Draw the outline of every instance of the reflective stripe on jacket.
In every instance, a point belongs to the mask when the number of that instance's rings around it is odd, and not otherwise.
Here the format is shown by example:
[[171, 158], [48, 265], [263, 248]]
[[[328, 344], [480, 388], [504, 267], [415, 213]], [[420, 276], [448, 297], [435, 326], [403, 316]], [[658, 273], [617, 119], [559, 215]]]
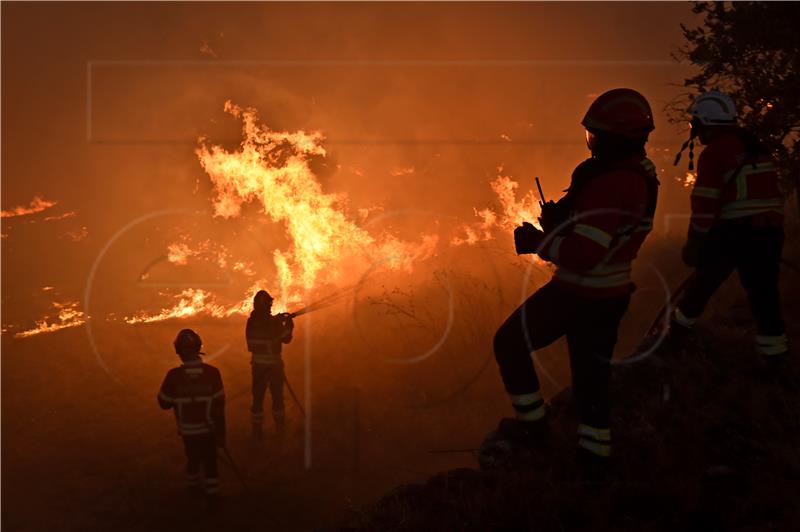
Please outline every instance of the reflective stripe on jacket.
[[179, 433], [184, 436], [224, 432], [224, 408], [225, 398], [221, 376], [217, 368], [203, 363], [199, 358], [185, 362], [182, 366], [168, 372], [158, 394], [158, 402], [163, 409], [173, 408]]
[[646, 158], [636, 157], [600, 168], [596, 175], [592, 176], [575, 192], [574, 207], [572, 215], [573, 224], [553, 238], [551, 244], [539, 255], [557, 265], [554, 278], [591, 296], [608, 297], [630, 293], [634, 288], [631, 278], [632, 261], [652, 228], [652, 222], [657, 196], [658, 181], [653, 163]]
[[292, 329], [284, 325], [283, 321], [280, 317], [271, 315], [258, 315], [253, 313], [248, 319], [246, 327], [246, 338], [248, 349], [252, 354], [252, 364], [275, 364], [281, 360], [282, 343], [290, 343], [292, 336]]
[[748, 217], [758, 214], [766, 214], [776, 226], [782, 224], [783, 199], [780, 192], [778, 174], [774, 162], [768, 153], [761, 151], [753, 156], [748, 154], [739, 129], [732, 128], [729, 132], [715, 139], [704, 149], [698, 160], [697, 178], [691, 194], [692, 216], [690, 226], [692, 232], [705, 233], [720, 219], [734, 219]]

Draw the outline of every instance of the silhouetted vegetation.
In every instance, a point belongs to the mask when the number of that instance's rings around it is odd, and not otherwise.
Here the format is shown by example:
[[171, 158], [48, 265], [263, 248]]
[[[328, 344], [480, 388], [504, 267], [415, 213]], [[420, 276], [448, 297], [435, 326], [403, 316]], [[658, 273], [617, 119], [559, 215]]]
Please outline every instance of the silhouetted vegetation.
[[715, 88], [729, 93], [736, 103], [742, 124], [760, 136], [774, 153], [787, 186], [796, 187], [800, 174], [800, 40], [796, 29], [800, 26], [800, 9], [795, 2], [694, 2], [693, 11], [705, 18], [696, 29], [681, 25], [686, 42], [676, 55], [677, 60], [688, 62], [699, 68], [699, 73], [685, 80], [683, 85], [689, 89], [688, 99], [681, 98], [670, 107], [673, 121], [685, 120], [685, 112], [694, 96], [702, 92]]

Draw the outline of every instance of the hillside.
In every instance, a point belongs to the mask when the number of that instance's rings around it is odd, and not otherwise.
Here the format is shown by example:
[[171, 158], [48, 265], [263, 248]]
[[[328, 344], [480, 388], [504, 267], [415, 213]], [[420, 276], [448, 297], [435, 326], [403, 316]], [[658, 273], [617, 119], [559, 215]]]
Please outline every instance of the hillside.
[[[550, 457], [518, 457], [514, 465], [501, 461], [493, 467], [449, 470], [421, 484], [400, 486], [374, 504], [348, 517], [342, 530], [797, 530], [800, 522], [800, 359], [795, 355], [780, 376], [768, 373], [752, 348], [752, 321], [744, 296], [735, 282], [726, 285], [683, 350], [655, 355], [637, 363], [616, 365], [613, 373], [615, 458], [608, 484], [598, 486], [577, 480], [573, 465], [575, 420], [568, 388], [552, 399], [552, 424], [558, 444]], [[784, 311], [791, 343], [796, 346], [800, 341], [800, 306], [794, 296], [800, 287], [799, 273], [786, 270], [783, 276]]]

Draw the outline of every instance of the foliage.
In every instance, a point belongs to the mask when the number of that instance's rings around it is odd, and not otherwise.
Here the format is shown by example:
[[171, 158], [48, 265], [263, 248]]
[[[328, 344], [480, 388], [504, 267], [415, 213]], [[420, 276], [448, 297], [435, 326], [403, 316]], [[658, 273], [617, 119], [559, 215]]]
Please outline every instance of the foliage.
[[[729, 93], [736, 103], [742, 125], [757, 134], [774, 153], [787, 186], [800, 180], [800, 40], [797, 33], [800, 26], [800, 5], [792, 2], [693, 2], [693, 12], [704, 17], [702, 24], [697, 28], [682, 27], [686, 43], [677, 53], [676, 58], [699, 67], [699, 73], [684, 80], [684, 86], [689, 89], [689, 101], [699, 93], [716, 88]], [[674, 102], [669, 111], [673, 122], [685, 120], [685, 112], [689, 102]]]

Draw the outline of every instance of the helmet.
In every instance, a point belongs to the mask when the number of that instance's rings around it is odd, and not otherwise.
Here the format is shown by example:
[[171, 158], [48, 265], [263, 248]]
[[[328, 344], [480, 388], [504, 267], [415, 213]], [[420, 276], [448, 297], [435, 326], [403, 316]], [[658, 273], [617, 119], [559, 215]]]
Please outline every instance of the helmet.
[[272, 297], [267, 291], [263, 290], [259, 290], [254, 297], [253, 304], [254, 308], [265, 308], [272, 304], [273, 299]]
[[736, 109], [734, 101], [726, 94], [716, 90], [712, 90], [701, 94], [697, 97], [691, 107], [690, 112], [694, 120], [705, 126], [724, 125], [731, 125], [736, 123]]
[[175, 352], [180, 355], [189, 354], [199, 354], [202, 344], [200, 336], [194, 331], [190, 329], [184, 329], [179, 332], [174, 341]]
[[591, 105], [581, 123], [588, 131], [601, 133], [603, 132], [619, 134], [630, 139], [638, 139], [644, 137], [655, 128], [651, 108], [645, 97], [633, 89], [623, 88], [618, 88], [606, 92], [599, 96]]

